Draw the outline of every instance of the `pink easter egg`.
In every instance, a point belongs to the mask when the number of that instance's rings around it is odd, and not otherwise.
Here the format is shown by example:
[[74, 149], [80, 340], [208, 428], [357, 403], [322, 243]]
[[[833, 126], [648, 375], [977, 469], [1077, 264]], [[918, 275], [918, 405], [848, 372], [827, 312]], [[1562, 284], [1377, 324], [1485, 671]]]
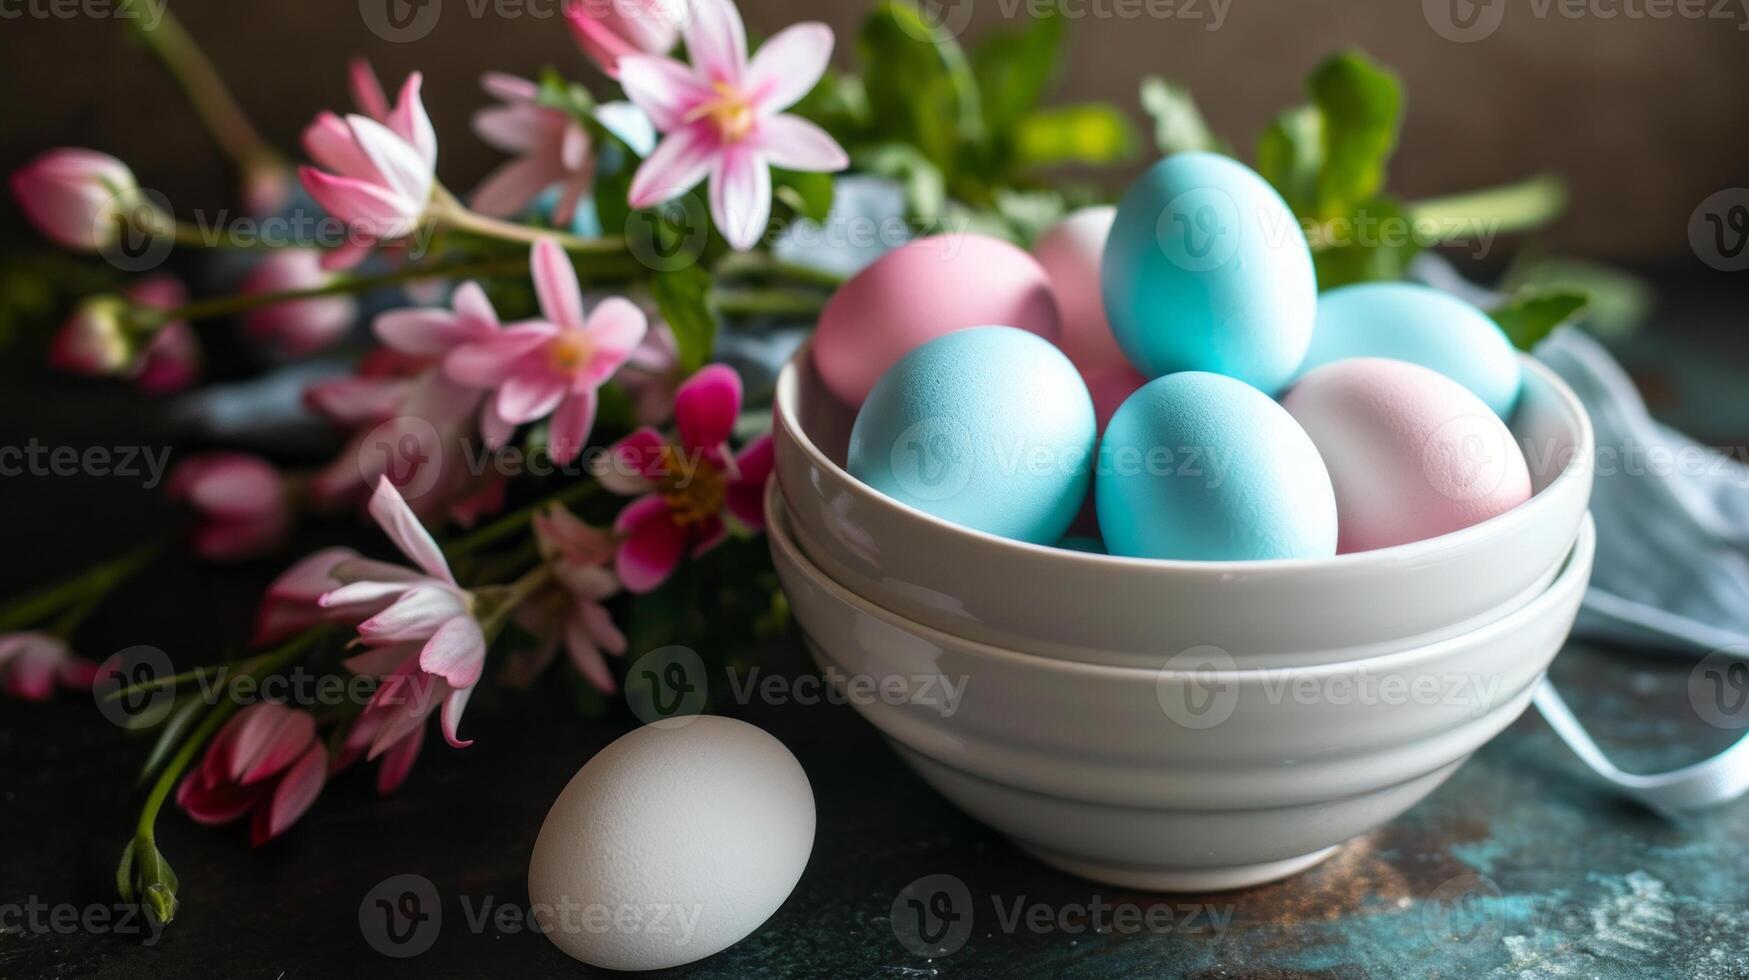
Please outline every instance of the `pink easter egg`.
[[1321, 454], [1335, 490], [1338, 513], [1338, 554], [1364, 551], [1428, 539], [1488, 520], [1528, 500], [1532, 491], [1528, 468], [1518, 443], [1498, 416], [1479, 398], [1457, 382], [1420, 365], [1380, 358], [1358, 358], [1333, 362], [1305, 374], [1281, 401], [1309, 435]]
[[1102, 433], [1111, 417], [1129, 396], [1149, 380], [1125, 361], [1122, 364], [1082, 369], [1082, 377], [1092, 398], [1095, 412], [1097, 430]]
[[826, 387], [847, 406], [859, 407], [875, 384], [896, 361], [925, 342], [959, 330], [983, 326], [1009, 326], [1033, 333], [1055, 343], [1060, 334], [1060, 316], [1046, 274], [1031, 255], [1011, 244], [986, 236], [966, 233], [935, 236], [910, 242], [881, 257], [841, 287], [823, 309], [812, 343], [813, 360]]
[[1048, 230], [1035, 244], [1032, 252], [1049, 278], [1062, 315], [1062, 329], [1058, 345], [1084, 375], [1091, 372], [1132, 367], [1114, 337], [1105, 314], [1100, 281], [1101, 258], [1117, 210], [1112, 206], [1097, 206], [1076, 211]]

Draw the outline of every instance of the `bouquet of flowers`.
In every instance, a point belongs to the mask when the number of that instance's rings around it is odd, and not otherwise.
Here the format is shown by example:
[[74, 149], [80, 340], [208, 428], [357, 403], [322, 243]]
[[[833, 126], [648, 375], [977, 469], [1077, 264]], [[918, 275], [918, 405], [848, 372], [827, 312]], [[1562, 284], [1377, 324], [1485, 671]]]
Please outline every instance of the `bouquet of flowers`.
[[[249, 818], [257, 846], [287, 831], [345, 769], [373, 766], [377, 791], [391, 794], [409, 775], [433, 728], [456, 750], [468, 746], [464, 713], [479, 684], [533, 685], [564, 649], [573, 674], [603, 694], [624, 682], [620, 658], [710, 630], [718, 650], [742, 651], [786, 625], [785, 609], [757, 536], [772, 457], [760, 381], [715, 360], [723, 337], [809, 323], [857, 259], [831, 234], [834, 223], [867, 220], [874, 250], [922, 233], [978, 231], [1025, 244], [1074, 209], [1103, 199], [1099, 188], [1049, 176], [1057, 165], [1106, 166], [1130, 159], [1143, 143], [1124, 111], [1107, 104], [1045, 105], [1062, 47], [1062, 19], [1048, 16], [990, 33], [967, 51], [947, 28], [901, 0], [878, 4], [858, 35], [859, 74], [832, 70], [833, 32], [818, 22], [791, 26], [753, 44], [731, 0], [577, 0], [565, 20], [601, 77], [589, 89], [552, 70], [533, 80], [491, 72], [473, 130], [509, 159], [465, 198], [438, 180], [441, 139], [427, 115], [418, 72], [389, 94], [364, 62], [351, 69], [352, 112], [317, 114], [302, 135], [307, 164], [293, 170], [257, 135], [182, 27], [167, 14], [140, 37], [177, 77], [237, 168], [248, 213], [308, 215], [316, 234], [284, 242], [184, 221], [115, 157], [88, 149], [52, 149], [12, 176], [12, 189], [31, 222], [57, 246], [109, 258], [105, 289], [71, 286], [74, 311], [49, 344], [48, 363], [64, 372], [129, 380], [147, 395], [179, 391], [201, 380], [201, 330], [235, 328], [275, 362], [312, 356], [344, 341], [369, 297], [393, 296], [351, 372], [310, 383], [303, 402], [335, 427], [340, 450], [329, 465], [299, 473], [240, 451], [185, 456], [166, 485], [194, 516], [188, 546], [208, 560], [292, 559], [264, 596], [247, 654], [176, 674], [119, 655], [101, 664], [75, 653], [81, 622], [157, 552], [141, 548], [0, 607], [0, 677], [8, 694], [33, 699], [97, 684], [101, 701], [152, 699], [135, 726], [159, 732], [143, 766], [147, 797], [116, 872], [120, 892], [168, 923], [180, 887], [153, 834], [166, 801], [204, 825]], [[1560, 186], [1550, 179], [1412, 205], [1384, 190], [1403, 102], [1395, 76], [1355, 51], [1319, 66], [1305, 106], [1286, 111], [1259, 139], [1254, 162], [1307, 224], [1322, 286], [1402, 276], [1418, 249], [1471, 235], [1531, 228], [1559, 210]], [[1228, 149], [1181, 87], [1150, 77], [1140, 91], [1158, 150]], [[292, 668], [336, 673], [366, 685], [355, 705], [318, 712], [232, 693]], [[177, 278], [150, 271], [173, 246], [242, 253], [248, 269], [228, 294], [193, 299]], [[300, 521], [365, 514], [400, 554], [386, 562], [343, 547], [284, 557]], [[1519, 298], [1496, 315], [1524, 345], [1573, 312], [1583, 298], [1548, 290]], [[882, 221], [850, 214], [834, 176], [848, 171], [893, 193], [898, 209]]]

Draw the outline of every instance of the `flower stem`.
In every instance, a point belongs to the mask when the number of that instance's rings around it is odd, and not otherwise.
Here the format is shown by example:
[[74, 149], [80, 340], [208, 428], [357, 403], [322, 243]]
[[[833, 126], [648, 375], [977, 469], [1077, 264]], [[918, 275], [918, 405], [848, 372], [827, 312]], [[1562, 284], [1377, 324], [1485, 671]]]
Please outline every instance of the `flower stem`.
[[[161, 62], [182, 90], [213, 139], [239, 169], [246, 172], [269, 166], [284, 168], [285, 164], [254, 127], [233, 97], [210, 60], [169, 10], [160, 4], [155, 25], [149, 28], [141, 10], [130, 10], [134, 16], [126, 19], [141, 40]], [[123, 0], [131, 7], [136, 6], [131, 0]]]
[[90, 568], [66, 581], [17, 598], [0, 611], [0, 632], [15, 630], [44, 620], [55, 613], [76, 608], [90, 601], [93, 596], [99, 600], [118, 584], [151, 560], [162, 550], [162, 544], [155, 543], [135, 549], [109, 561]]
[[526, 261], [501, 259], [497, 260], [418, 266], [376, 275], [342, 277], [322, 286], [295, 290], [233, 295], [197, 301], [167, 310], [135, 308], [141, 326], [150, 329], [178, 320], [199, 320], [231, 315], [287, 302], [335, 295], [354, 294], [422, 279], [484, 277], [512, 274], [526, 270]]
[[467, 208], [450, 192], [440, 185], [435, 188], [425, 216], [453, 229], [491, 239], [531, 245], [543, 239], [553, 241], [574, 257], [613, 257], [629, 255], [627, 244], [623, 237], [585, 238], [561, 231], [524, 225], [479, 214]]
[[598, 486], [594, 481], [583, 479], [551, 495], [510, 512], [444, 546], [444, 551], [453, 560], [473, 553], [521, 530], [538, 510], [553, 504], [569, 506], [588, 498]]
[[795, 315], [818, 316], [828, 297], [815, 291], [777, 288], [766, 289], [737, 289], [715, 290], [711, 293], [710, 304], [726, 315]]

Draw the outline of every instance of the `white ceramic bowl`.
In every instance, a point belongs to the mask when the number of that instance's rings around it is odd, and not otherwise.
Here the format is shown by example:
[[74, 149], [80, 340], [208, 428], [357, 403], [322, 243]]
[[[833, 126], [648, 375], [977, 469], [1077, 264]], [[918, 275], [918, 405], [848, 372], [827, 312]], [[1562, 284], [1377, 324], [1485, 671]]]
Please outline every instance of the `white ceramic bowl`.
[[1583, 406], [1561, 380], [1536, 360], [1523, 358], [1524, 391], [1511, 426], [1528, 452], [1536, 495], [1525, 504], [1482, 524], [1422, 542], [1326, 559], [1234, 562], [1146, 560], [1089, 554], [1017, 542], [949, 523], [876, 492], [842, 468], [854, 414], [821, 386], [805, 346], [779, 374], [774, 411], [777, 472], [803, 552], [829, 576], [882, 607], [938, 629], [1012, 650], [1090, 663], [1157, 667], [1169, 653], [1202, 644], [1220, 644], [1242, 667], [1305, 665], [1381, 655], [1463, 634], [1527, 604], [1544, 591], [1574, 543], [1590, 494], [1593, 434]]
[[1515, 611], [1469, 634], [1359, 663], [1247, 670], [1197, 669], [1220, 660], [1206, 649], [1186, 651], [1170, 669], [1154, 670], [1078, 663], [1005, 650], [938, 631], [870, 603], [836, 583], [798, 551], [783, 499], [774, 487], [766, 500], [774, 563], [813, 654], [829, 676], [846, 683], [847, 699], [895, 745], [904, 760], [943, 795], [1044, 861], [1069, 872], [1118, 885], [1175, 891], [1242, 887], [1289, 875], [1318, 862], [1341, 843], [1385, 823], [1427, 795], [1477, 749], [1518, 717], [1568, 633], [1589, 575], [1596, 540], [1588, 518], [1551, 588]]

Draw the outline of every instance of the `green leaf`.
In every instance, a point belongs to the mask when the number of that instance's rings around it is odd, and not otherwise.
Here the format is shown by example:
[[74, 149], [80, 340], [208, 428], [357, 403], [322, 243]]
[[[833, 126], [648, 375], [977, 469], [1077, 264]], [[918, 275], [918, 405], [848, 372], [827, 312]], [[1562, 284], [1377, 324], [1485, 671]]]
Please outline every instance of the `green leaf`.
[[1319, 288], [1325, 290], [1358, 282], [1399, 280], [1405, 277], [1410, 263], [1422, 248], [1399, 203], [1389, 197], [1379, 197], [1361, 204], [1355, 211], [1312, 226], [1309, 234]]
[[904, 186], [909, 215], [923, 226], [933, 226], [941, 220], [947, 201], [946, 180], [940, 168], [925, 157], [913, 146], [903, 143], [887, 143], [866, 148], [852, 156], [856, 169], [898, 181]]
[[1435, 232], [1440, 242], [1524, 231], [1544, 225], [1560, 214], [1566, 203], [1566, 184], [1556, 175], [1541, 175], [1510, 185], [1420, 201], [1410, 205], [1410, 213], [1418, 225], [1436, 228]]
[[1323, 162], [1318, 181], [1318, 218], [1347, 213], [1358, 203], [1376, 196], [1384, 188], [1386, 167], [1395, 146], [1402, 110], [1402, 88], [1397, 76], [1358, 51], [1346, 51], [1332, 57], [1316, 68], [1308, 84], [1313, 103], [1323, 118]]
[[864, 22], [857, 43], [865, 71], [865, 85], [874, 137], [912, 143], [942, 170], [951, 170], [962, 141], [982, 138], [982, 123], [976, 81], [958, 44], [907, 3], [891, 0], [878, 6]]
[[818, 223], [826, 222], [834, 197], [834, 183], [831, 174], [783, 170], [773, 168], [774, 196], [798, 215]]
[[1296, 215], [1312, 216], [1317, 210], [1318, 176], [1323, 164], [1323, 124], [1321, 114], [1311, 106], [1284, 111], [1265, 130], [1259, 140], [1256, 157], [1257, 171], [1276, 188]]
[[1583, 293], [1588, 301], [1584, 312], [1587, 329], [1603, 336], [1622, 336], [1633, 332], [1649, 316], [1655, 300], [1655, 292], [1647, 281], [1628, 272], [1595, 262], [1570, 258], [1521, 257], [1507, 274], [1505, 288], [1515, 294], [1520, 291], [1566, 291]]
[[673, 271], [659, 272], [654, 276], [651, 287], [660, 312], [676, 337], [682, 368], [689, 373], [695, 371], [708, 362], [713, 352], [717, 324], [706, 299], [712, 282], [710, 274], [694, 264]]
[[1020, 119], [1038, 106], [1060, 66], [1064, 36], [1063, 19], [1053, 7], [1018, 29], [989, 31], [972, 52], [971, 62], [980, 95], [985, 126], [992, 133], [1005, 133]]
[[584, 87], [565, 78], [555, 69], [548, 67], [541, 72], [535, 101], [537, 105], [562, 111], [584, 121], [591, 120], [595, 101]]
[[1560, 325], [1570, 320], [1588, 305], [1588, 297], [1582, 292], [1567, 290], [1552, 290], [1537, 292], [1525, 292], [1512, 296], [1505, 305], [1490, 312], [1492, 316], [1516, 347], [1523, 350], [1529, 350]]
[[1115, 107], [1100, 102], [1047, 109], [1032, 113], [1020, 120], [1015, 135], [1017, 162], [1022, 166], [1044, 166], [1068, 163], [1100, 165], [1119, 162], [1132, 156], [1136, 151], [1138, 141], [1128, 118]]
[[1154, 121], [1154, 139], [1157, 149], [1163, 154], [1190, 151], [1225, 152], [1225, 145], [1210, 129], [1188, 88], [1167, 81], [1156, 75], [1142, 79], [1140, 94], [1141, 107]]

